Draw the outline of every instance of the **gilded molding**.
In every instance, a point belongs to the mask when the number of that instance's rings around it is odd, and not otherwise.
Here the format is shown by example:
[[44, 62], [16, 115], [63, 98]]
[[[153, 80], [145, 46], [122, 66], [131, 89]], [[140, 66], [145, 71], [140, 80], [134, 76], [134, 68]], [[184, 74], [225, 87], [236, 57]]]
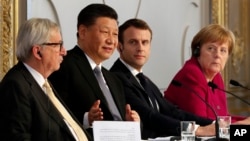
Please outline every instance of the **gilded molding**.
[[[212, 0], [211, 11], [212, 15], [211, 16], [211, 21], [212, 19], [211, 23], [214, 23], [222, 25], [227, 27], [228, 25], [228, 8], [227, 10], [228, 6], [228, 0]], [[227, 64], [225, 67], [225, 68], [222, 73], [222, 75], [224, 79], [225, 82], [228, 82], [228, 67], [226, 67], [230, 65]]]
[[[235, 35], [235, 47], [233, 52], [232, 53], [232, 64], [233, 70], [236, 75], [240, 75], [242, 67], [240, 66], [247, 66], [245, 65], [244, 65], [247, 59], [246, 52], [247, 52], [246, 43], [247, 36], [245, 31], [249, 31], [247, 29], [247, 14], [240, 14], [239, 18], [240, 24], [238, 21], [236, 26], [235, 26], [233, 31]], [[247, 5], [247, 1], [245, 0], [241, 0], [239, 6], [240, 7], [239, 10], [240, 10], [239, 13], [247, 13], [248, 6]]]
[[212, 0], [212, 9], [211, 11], [212, 15], [211, 19], [212, 17], [212, 23], [215, 23], [220, 24], [226, 26], [227, 26], [228, 18], [228, 0]]
[[[240, 13], [249, 13], [247, 14], [241, 14], [241, 22], [242, 20], [241, 27], [241, 33], [243, 33], [242, 38], [244, 45], [244, 53], [245, 51], [243, 58], [242, 64], [244, 64], [244, 70], [245, 74], [244, 72], [245, 84], [244, 85], [249, 87], [250, 81], [250, 75], [249, 71], [250, 67], [250, 56], [248, 52], [250, 51], [249, 47], [250, 43], [249, 39], [250, 31], [249, 32], [250, 27], [250, 22], [249, 17], [250, 9], [249, 11], [250, 5], [250, 4], [249, 0], [242, 0], [241, 7], [242, 7]], [[247, 30], [248, 32], [246, 32]]]
[[16, 17], [17, 15], [13, 12], [15, 12], [15, 8], [18, 4], [18, 0], [1, 0], [0, 5], [0, 47], [1, 45], [0, 52], [0, 80], [1, 80], [8, 70], [15, 64], [16, 60], [14, 54], [15, 56], [15, 50], [14, 43], [16, 27]]
[[[229, 28], [234, 32], [235, 38], [235, 47], [230, 58], [228, 62], [228, 65], [226, 66], [227, 72], [224, 76], [225, 76], [225, 80], [229, 81], [229, 79], [235, 79], [242, 83], [244, 86], [248, 87], [250, 81], [249, 76], [249, 67], [250, 69], [249, 60], [249, 56], [248, 54], [249, 50], [248, 45], [249, 47], [249, 40], [248, 42], [249, 36], [248, 37], [249, 31], [249, 24], [247, 20], [248, 20], [249, 13], [248, 8], [249, 10], [249, 4], [248, 0], [239, 0], [238, 3], [238, 8], [236, 8], [240, 11], [235, 11], [236, 13], [238, 12], [239, 13], [238, 17], [230, 17], [228, 18], [235, 18], [235, 20], [230, 20], [233, 21], [237, 21], [233, 24], [229, 25], [230, 26]], [[228, 90], [234, 91], [240, 93], [242, 93], [242, 97], [243, 96], [248, 94], [246, 92], [242, 92], [243, 90], [239, 88], [230, 86], [228, 83], [226, 86]], [[233, 13], [233, 9], [229, 9], [232, 10]]]

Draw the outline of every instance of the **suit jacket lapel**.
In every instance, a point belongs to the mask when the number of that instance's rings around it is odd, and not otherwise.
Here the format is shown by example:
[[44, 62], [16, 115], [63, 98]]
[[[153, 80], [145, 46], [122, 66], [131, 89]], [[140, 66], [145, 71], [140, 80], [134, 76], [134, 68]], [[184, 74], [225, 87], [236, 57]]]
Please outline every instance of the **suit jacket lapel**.
[[[89, 138], [88, 132], [87, 134], [85, 130], [85, 128], [84, 130], [81, 124], [70, 110], [66, 105], [63, 100], [62, 100], [57, 92], [52, 85], [50, 85], [55, 95], [65, 108], [67, 110], [71, 116], [76, 122], [77, 123], [78, 123], [83, 130], [83, 131], [86, 135], [88, 138]], [[70, 133], [70, 134], [72, 133], [68, 130]]]
[[125, 66], [118, 58], [114, 64], [112, 69], [113, 69], [115, 73], [116, 71], [120, 73], [121, 72], [135, 85], [140, 88], [141, 88], [141, 87], [137, 81], [126, 66]]
[[103, 94], [102, 95], [102, 91], [99, 86], [98, 81], [97, 81], [92, 69], [85, 54], [84, 53], [80, 48], [76, 46], [75, 48], [74, 46], [73, 52], [74, 52], [76, 56], [74, 57], [78, 58], [78, 62], [75, 63], [79, 66], [78, 67], [82, 73], [82, 74], [86, 79], [89, 84], [92, 88], [94, 92], [95, 95], [102, 100], [103, 104], [107, 107], [108, 107], [108, 104]]
[[143, 91], [142, 93], [145, 98], [146, 96], [146, 100], [149, 102], [148, 98], [147, 98], [148, 96], [145, 92], [145, 90], [143, 88], [133, 75], [127, 67], [118, 59], [117, 60], [114, 65], [116, 69], [117, 69], [122, 72], [122, 73], [126, 75], [127, 79], [128, 78], [132, 85], [133, 85], [142, 91]]
[[[31, 92], [36, 100], [38, 102], [39, 102], [41, 106], [44, 110], [54, 121], [55, 122], [68, 132], [73, 138], [73, 136], [66, 124], [63, 120], [61, 116], [58, 112], [56, 108], [54, 107], [52, 102], [49, 99], [41, 88], [35, 80], [27, 69], [23, 64], [24, 63], [19, 62], [18, 65], [21, 70], [21, 71], [26, 79], [30, 84]], [[44, 116], [46, 116], [45, 114]]]

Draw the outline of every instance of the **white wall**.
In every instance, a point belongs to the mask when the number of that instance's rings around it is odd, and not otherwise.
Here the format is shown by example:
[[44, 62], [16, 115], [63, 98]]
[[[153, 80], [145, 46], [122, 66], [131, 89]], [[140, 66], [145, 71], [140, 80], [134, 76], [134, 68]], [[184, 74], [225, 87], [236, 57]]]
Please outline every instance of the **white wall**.
[[[77, 15], [82, 8], [91, 3], [104, 3], [114, 8], [117, 12], [119, 16], [119, 24], [130, 18], [140, 18], [146, 21], [151, 27], [153, 31], [153, 37], [151, 53], [151, 57], [144, 68], [144, 73], [148, 75], [158, 86], [162, 91], [166, 88], [175, 74], [181, 67], [186, 59], [190, 58], [190, 46], [192, 38], [196, 32], [200, 29], [202, 25], [207, 24], [209, 2], [201, 0], [127, 0], [53, 0], [28, 0], [28, 18], [33, 17], [46, 17], [58, 22], [61, 26], [66, 49], [71, 49], [76, 43], [76, 33]], [[103, 63], [108, 69], [118, 57], [118, 53], [116, 51], [113, 56], [108, 60]]]

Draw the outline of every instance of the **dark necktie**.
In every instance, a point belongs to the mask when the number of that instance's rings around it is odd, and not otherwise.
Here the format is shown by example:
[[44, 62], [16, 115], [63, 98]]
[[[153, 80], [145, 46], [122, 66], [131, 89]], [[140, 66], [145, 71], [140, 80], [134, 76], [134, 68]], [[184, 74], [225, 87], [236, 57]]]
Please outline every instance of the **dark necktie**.
[[121, 116], [115, 103], [111, 93], [108, 87], [104, 81], [104, 79], [103, 75], [101, 71], [101, 68], [98, 66], [96, 66], [94, 70], [95, 75], [98, 81], [100, 87], [106, 99], [110, 110], [114, 118], [114, 120], [119, 120], [119, 121], [123, 120], [121, 118]]
[[149, 82], [148, 78], [143, 75], [143, 73], [139, 73], [136, 75], [139, 80], [141, 85], [144, 89], [148, 96], [151, 104], [154, 109], [158, 110], [155, 97], [153, 94], [152, 87], [151, 89], [151, 84]]

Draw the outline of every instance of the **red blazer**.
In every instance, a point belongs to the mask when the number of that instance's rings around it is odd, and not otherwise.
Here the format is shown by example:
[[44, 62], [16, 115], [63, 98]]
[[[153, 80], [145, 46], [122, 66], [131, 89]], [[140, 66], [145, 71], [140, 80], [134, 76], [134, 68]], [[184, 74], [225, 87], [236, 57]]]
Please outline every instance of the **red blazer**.
[[[212, 119], [215, 119], [215, 116], [213, 112], [196, 94], [200, 95], [207, 103], [211, 105], [216, 112], [218, 116], [222, 116], [229, 115], [227, 108], [227, 101], [225, 92], [222, 91], [217, 89], [212, 89], [209, 87], [205, 77], [198, 62], [196, 58], [193, 57], [185, 63], [182, 69], [177, 73], [173, 79], [179, 82], [184, 86], [182, 87], [175, 86], [170, 84], [166, 90], [165, 89], [164, 95], [165, 99], [166, 99], [177, 105], [182, 109], [193, 113], [200, 116]], [[222, 77], [220, 73], [219, 73], [214, 77], [215, 78], [211, 81], [216, 84], [219, 88], [224, 89], [224, 83], [222, 79]], [[231, 114], [232, 118], [232, 122], [236, 122], [235, 121], [244, 119], [246, 117], [232, 116]], [[189, 89], [187, 88], [185, 87], [189, 87]]]

